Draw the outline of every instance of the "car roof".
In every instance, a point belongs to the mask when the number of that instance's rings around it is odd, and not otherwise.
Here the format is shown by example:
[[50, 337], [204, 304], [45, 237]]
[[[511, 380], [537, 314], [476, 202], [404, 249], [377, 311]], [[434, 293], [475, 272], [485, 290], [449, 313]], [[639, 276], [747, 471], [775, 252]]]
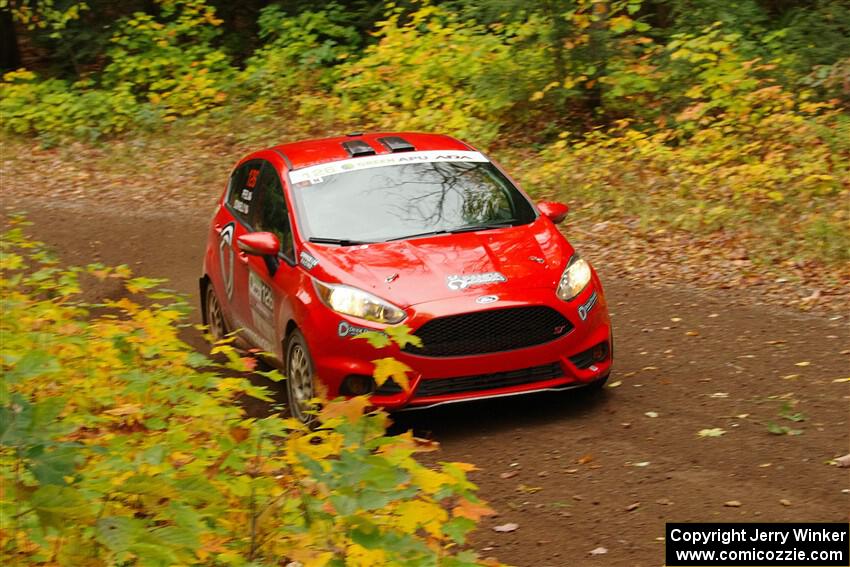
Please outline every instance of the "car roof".
[[[470, 146], [448, 135], [410, 132], [394, 132], [362, 133], [358, 132], [342, 136], [308, 140], [278, 145], [270, 149], [284, 154], [288, 167], [292, 170], [314, 165], [355, 157], [345, 146], [364, 149], [369, 155], [379, 155], [393, 153], [390, 147], [396, 146], [396, 151], [459, 150], [473, 150]], [[359, 142], [366, 143], [370, 147], [365, 147]]]

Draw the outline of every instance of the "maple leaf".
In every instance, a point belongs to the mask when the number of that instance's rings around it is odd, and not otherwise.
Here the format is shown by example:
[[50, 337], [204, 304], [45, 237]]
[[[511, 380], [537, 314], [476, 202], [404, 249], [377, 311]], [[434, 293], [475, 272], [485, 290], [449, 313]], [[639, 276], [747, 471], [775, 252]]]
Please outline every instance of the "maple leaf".
[[494, 510], [482, 502], [473, 502], [463, 498], [458, 505], [453, 508], [452, 512], [455, 517], [464, 517], [476, 521], [480, 520], [481, 517], [495, 514]]
[[321, 421], [326, 422], [337, 417], [343, 417], [351, 421], [355, 421], [363, 415], [370, 404], [368, 397], [364, 396], [359, 396], [348, 399], [328, 401], [324, 404], [319, 414]]
[[384, 348], [390, 344], [390, 338], [385, 333], [377, 331], [366, 331], [355, 336], [352, 338], [366, 340], [370, 345], [376, 348]]
[[411, 330], [409, 326], [404, 325], [393, 327], [388, 327], [385, 331], [388, 336], [401, 348], [403, 349], [406, 345], [411, 344], [417, 347], [422, 347], [422, 340], [418, 337], [410, 333]]
[[391, 357], [377, 359], [372, 361], [375, 367], [373, 374], [377, 387], [383, 385], [387, 380], [391, 378], [407, 392], [409, 389], [409, 381], [406, 373], [412, 371], [410, 367], [403, 363]]

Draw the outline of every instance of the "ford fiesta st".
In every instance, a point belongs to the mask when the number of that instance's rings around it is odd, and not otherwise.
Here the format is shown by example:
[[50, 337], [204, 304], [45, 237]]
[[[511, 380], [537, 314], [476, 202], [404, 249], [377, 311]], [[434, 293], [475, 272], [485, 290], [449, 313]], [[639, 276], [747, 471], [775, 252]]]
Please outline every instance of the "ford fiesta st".
[[[550, 202], [533, 203], [496, 163], [466, 143], [444, 135], [412, 133], [356, 134], [340, 137], [289, 143], [250, 154], [236, 165], [212, 220], [200, 284], [204, 320], [215, 337], [234, 331], [250, 346], [265, 351], [287, 376], [286, 388], [292, 415], [306, 421], [311, 400], [320, 390], [328, 396], [370, 394], [373, 402], [390, 410], [603, 384], [611, 369], [611, 327], [601, 283], [591, 265], [579, 256], [555, 226], [566, 216], [567, 206]], [[370, 330], [379, 332], [393, 325], [408, 325], [423, 345], [377, 349], [352, 337]], [[372, 360], [392, 356], [412, 368], [407, 391], [391, 381], [375, 388]]]

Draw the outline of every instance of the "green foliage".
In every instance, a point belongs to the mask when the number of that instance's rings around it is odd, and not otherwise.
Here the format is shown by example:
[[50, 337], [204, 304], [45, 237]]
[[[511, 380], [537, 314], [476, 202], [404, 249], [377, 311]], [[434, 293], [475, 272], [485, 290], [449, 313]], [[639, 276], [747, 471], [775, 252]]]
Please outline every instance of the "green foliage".
[[[115, 565], [278, 565], [298, 561], [306, 566], [379, 565], [476, 565], [475, 554], [461, 550], [467, 533], [487, 510], [477, 499], [464, 473], [472, 468], [462, 463], [443, 463], [437, 468], [426, 468], [413, 459], [417, 451], [434, 448], [408, 435], [385, 437], [386, 415], [378, 412], [361, 415], [368, 399], [326, 403], [321, 413], [322, 427], [314, 432], [290, 418], [248, 416], [237, 401], [245, 395], [269, 400], [267, 392], [231, 370], [220, 369], [177, 338], [186, 307], [179, 298], [155, 290], [156, 280], [131, 278], [126, 267], [67, 268], [22, 233], [19, 220], [12, 220], [13, 229], [2, 237], [0, 292], [2, 296], [0, 359], [4, 378], [0, 385], [0, 555], [4, 564]], [[126, 289], [125, 296], [88, 306], [80, 301], [81, 286], [92, 277]], [[219, 345], [235, 364], [240, 358], [226, 345]]]
[[149, 14], [138, 12], [120, 24], [112, 39], [112, 45], [106, 53], [110, 61], [101, 74], [103, 87], [110, 90], [127, 90], [145, 98], [162, 111], [167, 120], [180, 116], [194, 115], [222, 103], [226, 98], [223, 86], [232, 73], [227, 55], [212, 45], [219, 33], [220, 20], [215, 17], [214, 9], [203, 0], [158, 0], [161, 9], [157, 19]]
[[462, 20], [452, 12], [425, 3], [408, 15], [394, 7], [374, 32], [378, 42], [367, 48], [362, 57], [340, 67], [341, 79], [333, 90], [335, 97], [329, 101], [321, 101], [314, 106], [344, 119], [357, 121], [365, 127], [443, 131], [487, 143], [496, 136], [509, 108], [514, 103], [507, 88], [495, 88], [498, 83], [495, 77], [507, 77], [520, 70], [519, 62], [512, 59], [509, 44], [513, 30], [485, 26]]
[[84, 79], [73, 82], [57, 79], [40, 80], [34, 73], [24, 70], [5, 74], [0, 90], [0, 105], [6, 130], [21, 134], [37, 134], [49, 142], [71, 137], [93, 140], [137, 127], [151, 127], [163, 121], [168, 122], [180, 117], [197, 115], [222, 104], [227, 98], [225, 90], [234, 74], [226, 54], [212, 45], [221, 22], [215, 18], [214, 10], [202, 0], [157, 0], [161, 10], [157, 18], [145, 13], [137, 13], [118, 24], [105, 55], [108, 61], [97, 81]]
[[348, 15], [341, 6], [331, 2], [320, 11], [306, 11], [293, 15], [286, 13], [280, 5], [273, 4], [261, 10], [258, 21], [260, 38], [265, 42], [247, 62], [241, 77], [255, 101], [254, 111], [271, 107], [291, 106], [293, 100], [307, 99], [311, 93], [331, 88], [338, 75], [336, 66], [360, 48], [361, 38], [347, 20]]
[[5, 74], [0, 89], [0, 113], [3, 117], [3, 126], [6, 130], [19, 134], [39, 135], [48, 142], [71, 136], [87, 140], [94, 140], [104, 135], [115, 134], [126, 130], [135, 125], [144, 124], [145, 117], [138, 107], [135, 97], [125, 88], [108, 91], [85, 88], [85, 83], [72, 83], [58, 79], [41, 80], [31, 71], [18, 71]]

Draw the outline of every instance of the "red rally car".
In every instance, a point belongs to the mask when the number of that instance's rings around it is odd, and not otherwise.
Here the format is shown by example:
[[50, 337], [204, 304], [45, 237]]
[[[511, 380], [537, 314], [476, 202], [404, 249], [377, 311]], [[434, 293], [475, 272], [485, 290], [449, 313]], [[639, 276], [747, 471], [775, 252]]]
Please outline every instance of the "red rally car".
[[[612, 352], [611, 326], [601, 284], [591, 265], [579, 256], [556, 227], [568, 210], [562, 203], [542, 202], [535, 206], [498, 165], [469, 145], [449, 136], [406, 132], [362, 134], [284, 144], [250, 154], [236, 165], [212, 220], [200, 284], [204, 321], [216, 337], [235, 329], [248, 345], [268, 352], [284, 372], [292, 415], [307, 421], [310, 399], [321, 390], [329, 396], [370, 394], [374, 403], [390, 410], [438, 405], [451, 402], [604, 384], [610, 372]], [[359, 333], [405, 324], [423, 341], [423, 346], [374, 348], [365, 340], [350, 340]], [[372, 360], [391, 356], [412, 367], [408, 392], [390, 381], [375, 389]]]

